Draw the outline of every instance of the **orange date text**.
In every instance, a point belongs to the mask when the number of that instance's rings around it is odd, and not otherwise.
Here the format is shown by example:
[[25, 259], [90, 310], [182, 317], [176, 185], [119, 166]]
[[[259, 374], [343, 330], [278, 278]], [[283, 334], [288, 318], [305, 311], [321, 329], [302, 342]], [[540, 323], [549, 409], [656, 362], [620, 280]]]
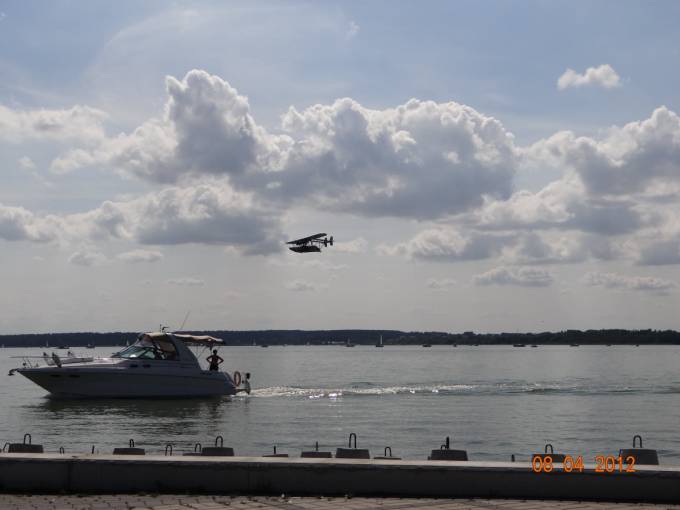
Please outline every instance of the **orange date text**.
[[[573, 457], [567, 454], [562, 463], [556, 463], [550, 455], [544, 456], [533, 456], [531, 463], [531, 470], [535, 473], [549, 473], [555, 471], [570, 473], [580, 473], [584, 471], [584, 462], [582, 456]], [[635, 472], [635, 458], [632, 456], [625, 457], [608, 455], [610, 456], [599, 455], [595, 457], [595, 467], [594, 472], [599, 473], [630, 473]]]

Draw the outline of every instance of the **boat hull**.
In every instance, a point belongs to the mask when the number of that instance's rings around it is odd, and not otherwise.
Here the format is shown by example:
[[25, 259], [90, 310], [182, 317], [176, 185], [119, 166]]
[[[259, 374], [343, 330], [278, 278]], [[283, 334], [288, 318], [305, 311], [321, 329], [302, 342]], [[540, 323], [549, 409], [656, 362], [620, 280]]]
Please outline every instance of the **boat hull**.
[[63, 398], [167, 398], [212, 397], [236, 394], [236, 388], [228, 375], [221, 372], [196, 370], [193, 374], [176, 374], [154, 370], [147, 372], [132, 373], [129, 369], [92, 370], [85, 368], [65, 367], [57, 368], [37, 368], [19, 369], [18, 372], [46, 390], [53, 396]]

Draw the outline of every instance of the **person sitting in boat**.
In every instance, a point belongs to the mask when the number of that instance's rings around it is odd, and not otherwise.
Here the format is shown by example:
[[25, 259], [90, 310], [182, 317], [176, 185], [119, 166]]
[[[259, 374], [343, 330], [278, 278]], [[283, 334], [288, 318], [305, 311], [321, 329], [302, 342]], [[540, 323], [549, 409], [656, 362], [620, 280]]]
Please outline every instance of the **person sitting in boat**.
[[206, 358], [209, 364], [209, 370], [212, 371], [218, 371], [219, 369], [219, 365], [224, 361], [217, 353], [217, 349], [213, 349], [212, 353], [213, 354]]

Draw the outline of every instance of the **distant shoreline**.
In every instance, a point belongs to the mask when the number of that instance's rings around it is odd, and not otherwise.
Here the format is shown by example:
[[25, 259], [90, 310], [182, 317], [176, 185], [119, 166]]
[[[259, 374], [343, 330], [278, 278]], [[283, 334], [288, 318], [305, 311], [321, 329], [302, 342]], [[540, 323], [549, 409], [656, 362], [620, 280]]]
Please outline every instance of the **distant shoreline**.
[[[591, 330], [568, 330], [556, 332], [526, 333], [475, 333], [470, 331], [459, 333], [433, 332], [406, 332], [395, 330], [374, 330], [352, 329], [348, 330], [263, 330], [243, 331], [211, 330], [189, 331], [194, 334], [206, 334], [223, 339], [226, 345], [316, 345], [333, 345], [349, 343], [357, 345], [376, 345], [382, 336], [384, 345], [523, 345], [527, 347], [537, 345], [680, 345], [680, 332], [673, 330], [633, 330], [613, 329]], [[7, 347], [47, 347], [54, 349], [59, 347], [112, 346], [121, 346], [136, 339], [138, 332], [113, 332], [103, 333], [80, 332], [76, 333], [56, 333], [0, 335], [0, 345]]]

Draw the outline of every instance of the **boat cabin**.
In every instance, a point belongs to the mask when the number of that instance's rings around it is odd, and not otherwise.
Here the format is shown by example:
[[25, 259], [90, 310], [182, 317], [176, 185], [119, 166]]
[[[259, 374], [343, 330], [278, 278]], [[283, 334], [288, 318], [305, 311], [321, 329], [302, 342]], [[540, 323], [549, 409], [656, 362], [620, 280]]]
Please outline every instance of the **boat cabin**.
[[200, 336], [179, 334], [175, 334], [164, 332], [154, 332], [150, 333], [141, 333], [133, 344], [112, 356], [114, 358], [149, 360], [178, 361], [199, 363], [193, 353], [188, 349], [187, 344], [210, 346], [222, 343], [220, 339], [208, 336]]

